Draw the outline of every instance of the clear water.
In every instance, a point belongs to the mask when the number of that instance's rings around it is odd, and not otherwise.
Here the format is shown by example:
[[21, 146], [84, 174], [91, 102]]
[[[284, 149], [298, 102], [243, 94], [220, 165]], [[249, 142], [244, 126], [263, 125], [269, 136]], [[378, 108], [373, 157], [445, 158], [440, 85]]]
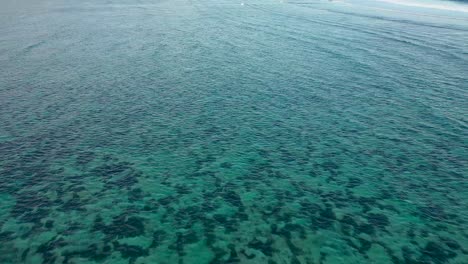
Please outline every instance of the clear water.
[[468, 263], [468, 119], [468, 21], [467, 4], [442, 1], [419, 2], [419, 6], [380, 1], [335, 1], [133, 0], [47, 0], [0, 1], [0, 263], [293, 263]]

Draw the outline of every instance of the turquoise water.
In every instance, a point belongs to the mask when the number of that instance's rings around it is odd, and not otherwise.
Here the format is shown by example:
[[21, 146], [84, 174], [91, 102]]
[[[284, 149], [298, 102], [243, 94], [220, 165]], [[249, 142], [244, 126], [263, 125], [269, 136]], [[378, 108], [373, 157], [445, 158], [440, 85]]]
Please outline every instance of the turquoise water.
[[0, 10], [0, 263], [260, 263], [275, 264], [396, 263], [468, 263], [468, 94], [468, 6], [457, 2], [412, 0], [402, 3], [357, 0], [353, 1], [185, 0], [95, 0], [83, 1], [61, 0], [2, 0]]

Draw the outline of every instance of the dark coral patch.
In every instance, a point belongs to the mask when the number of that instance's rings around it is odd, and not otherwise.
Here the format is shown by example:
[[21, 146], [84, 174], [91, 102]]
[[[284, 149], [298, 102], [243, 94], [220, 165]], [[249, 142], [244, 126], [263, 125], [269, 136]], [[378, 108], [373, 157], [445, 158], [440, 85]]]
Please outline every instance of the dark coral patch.
[[83, 207], [84, 205], [84, 204], [81, 200], [80, 196], [75, 192], [74, 192], [71, 198], [64, 202], [61, 208], [62, 210], [66, 211], [75, 210], [79, 211], [83, 211], [87, 210]]
[[155, 248], [159, 246], [165, 239], [167, 235], [168, 234], [164, 231], [162, 230], [158, 230], [154, 232], [153, 235], [152, 244], [151, 242], [150, 248]]
[[45, 224], [44, 225], [46, 228], [51, 229], [53, 227], [54, 223], [54, 221], [52, 220], [47, 220]]
[[133, 202], [135, 201], [139, 201], [143, 199], [144, 195], [144, 194], [141, 188], [133, 188], [135, 189], [131, 189], [128, 193], [128, 197], [129, 201]]
[[363, 254], [364, 254], [371, 248], [372, 244], [371, 242], [365, 239], [361, 238], [359, 238], [360, 245], [359, 250], [360, 253]]
[[100, 262], [106, 258], [110, 256], [111, 252], [110, 253], [110, 248], [105, 246], [101, 249], [98, 245], [94, 244], [91, 244], [86, 250], [76, 251], [66, 252], [64, 253], [65, 259], [62, 263], [73, 263], [75, 262], [70, 262], [70, 259], [74, 257], [78, 257], [83, 258], [97, 262]]
[[94, 160], [95, 159], [95, 155], [93, 152], [85, 151], [79, 153], [76, 158], [76, 161], [78, 165], [85, 165]]
[[37, 192], [31, 191], [24, 191], [16, 194], [16, 201], [15, 205], [11, 211], [11, 215], [19, 219], [24, 222], [28, 222], [38, 224], [40, 224], [40, 220], [49, 216], [49, 208], [53, 206], [53, 202], [46, 197]]
[[184, 195], [192, 193], [191, 192], [191, 188], [190, 190], [189, 186], [181, 184], [179, 184], [175, 186], [175, 188], [178, 194], [180, 195]]
[[114, 218], [111, 224], [107, 225], [103, 222], [103, 219], [99, 216], [95, 219], [94, 230], [99, 230], [108, 236], [112, 238], [116, 238], [133, 237], [143, 235], [145, 232], [144, 221], [142, 218], [134, 216], [127, 216], [125, 213]]
[[457, 250], [461, 249], [461, 245], [456, 241], [450, 238], [444, 237], [440, 239], [442, 240], [441, 241], [445, 243], [449, 248], [453, 250]]
[[168, 197], [160, 198], [158, 201], [159, 204], [163, 206], [166, 206], [175, 201], [175, 199], [171, 196], [166, 196]]
[[185, 255], [184, 249], [185, 243], [184, 244], [183, 234], [179, 232], [176, 234], [177, 238], [174, 244], [170, 245], [169, 248], [169, 249], [174, 250], [176, 251], [180, 258], [181, 257]]
[[131, 166], [133, 164], [126, 162], [119, 162], [117, 163], [107, 164], [98, 167], [92, 170], [92, 174], [103, 177], [104, 180], [107, 186], [111, 187], [114, 186], [121, 188], [123, 187], [129, 189], [138, 182], [138, 178], [142, 176], [142, 173]]
[[441, 221], [451, 219], [453, 219], [457, 217], [456, 215], [446, 213], [444, 208], [438, 205], [434, 205], [433, 204], [422, 207], [419, 208], [420, 216], [423, 218], [433, 220]]
[[14, 232], [8, 231], [4, 231], [6, 232], [1, 232], [0, 235], [0, 242], [3, 242], [11, 240], [14, 238]]
[[59, 249], [65, 247], [67, 244], [63, 238], [54, 238], [50, 240], [50, 241], [43, 244], [38, 247], [36, 252], [42, 254], [43, 259], [43, 263], [54, 263], [56, 259], [56, 257], [54, 251]]
[[321, 164], [319, 165], [326, 170], [330, 171], [334, 171], [339, 169], [339, 165], [331, 161], [327, 161]]
[[50, 214], [50, 210], [45, 208], [37, 208], [34, 210], [25, 212], [19, 219], [25, 222], [33, 223], [37, 226], [40, 225], [41, 220], [48, 217]]
[[390, 224], [388, 217], [382, 214], [373, 213], [369, 213], [367, 216], [368, 222], [373, 225], [383, 229], [384, 228]]
[[232, 190], [229, 190], [222, 193], [222, 195], [223, 199], [227, 202], [236, 207], [239, 207], [243, 205], [240, 197], [236, 192]]
[[138, 246], [133, 245], [121, 244], [116, 241], [114, 242], [113, 243], [114, 249], [120, 252], [123, 258], [128, 259], [129, 259], [129, 263], [133, 263], [135, 262], [137, 258], [150, 255], [147, 249], [144, 249]]
[[229, 244], [228, 247], [230, 251], [228, 261], [227, 259], [226, 263], [239, 263], [240, 261], [240, 259], [237, 253], [234, 245], [233, 244]]
[[429, 263], [431, 262], [439, 264], [440, 263], [446, 263], [452, 258], [456, 257], [456, 253], [450, 250], [446, 249], [441, 245], [435, 242], [432, 241], [427, 243], [425, 247], [421, 252], [421, 256], [420, 261], [423, 263], [427, 262]]
[[330, 205], [326, 204], [326, 206], [324, 209], [320, 209], [318, 212], [318, 217], [317, 215], [313, 215], [311, 219], [313, 228], [328, 229], [332, 227], [334, 222], [336, 219], [336, 217]]
[[236, 231], [238, 226], [238, 220], [237, 222], [236, 218], [231, 218], [224, 215], [219, 214], [215, 214], [214, 216], [213, 214], [213, 218], [218, 224], [219, 225], [224, 227], [226, 232], [229, 233], [235, 232]]
[[248, 259], [252, 259], [256, 257], [257, 256], [253, 253], [247, 253], [245, 249], [241, 249], [240, 252], [245, 257]]
[[249, 247], [262, 252], [265, 255], [271, 257], [275, 251], [275, 250], [272, 245], [273, 244], [273, 240], [271, 239], [269, 239], [264, 242], [256, 238], [255, 239], [249, 242], [248, 245]]
[[375, 233], [376, 231], [374, 226], [370, 224], [364, 223], [363, 224], [359, 224], [359, 225], [355, 227], [355, 231], [359, 234], [360, 233], [364, 233], [370, 235], [376, 234]]
[[213, 250], [214, 255], [213, 259], [208, 263], [213, 264], [223, 264], [228, 262], [225, 260], [225, 256], [227, 255], [227, 252], [224, 250], [218, 247], [211, 247], [212, 252]]
[[232, 168], [232, 163], [228, 162], [224, 162], [220, 164], [221, 168], [229, 169]]
[[352, 177], [351, 178], [350, 177], [346, 186], [349, 188], [354, 188], [362, 184], [363, 182], [360, 178]]

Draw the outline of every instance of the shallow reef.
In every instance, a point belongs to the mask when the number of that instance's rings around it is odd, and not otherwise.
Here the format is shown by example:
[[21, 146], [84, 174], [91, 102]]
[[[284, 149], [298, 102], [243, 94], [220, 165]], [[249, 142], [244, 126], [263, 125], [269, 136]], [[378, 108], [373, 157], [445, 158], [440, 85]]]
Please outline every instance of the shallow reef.
[[294, 1], [260, 0], [238, 1], [222, 0], [142, 0], [32, 1], [0, 1], [0, 264], [98, 264], [219, 264], [223, 263], [268, 264], [468, 264], [468, 189], [467, 106], [468, 24], [466, 14], [433, 9], [421, 14], [417, 6], [402, 6], [380, 1]]

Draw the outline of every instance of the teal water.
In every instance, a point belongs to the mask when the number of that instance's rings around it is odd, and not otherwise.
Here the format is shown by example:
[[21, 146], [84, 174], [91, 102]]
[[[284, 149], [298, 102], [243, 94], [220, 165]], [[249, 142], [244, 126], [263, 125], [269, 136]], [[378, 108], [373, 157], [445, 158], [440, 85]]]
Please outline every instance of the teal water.
[[468, 263], [468, 13], [466, 4], [443, 1], [409, 1], [405, 3], [357, 0], [352, 1], [188, 0], [47, 0], [1, 0], [0, 11], [0, 263], [262, 263], [275, 264], [396, 263]]

